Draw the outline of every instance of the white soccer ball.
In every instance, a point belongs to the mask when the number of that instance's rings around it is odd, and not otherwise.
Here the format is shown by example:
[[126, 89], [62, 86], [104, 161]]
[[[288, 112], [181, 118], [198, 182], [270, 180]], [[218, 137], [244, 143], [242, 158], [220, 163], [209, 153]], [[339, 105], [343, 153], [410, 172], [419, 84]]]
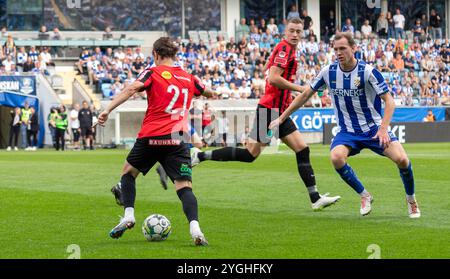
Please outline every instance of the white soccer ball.
[[159, 214], [152, 214], [145, 219], [142, 227], [142, 231], [145, 237], [149, 241], [162, 241], [167, 239], [170, 234], [172, 229], [170, 221], [164, 216]]

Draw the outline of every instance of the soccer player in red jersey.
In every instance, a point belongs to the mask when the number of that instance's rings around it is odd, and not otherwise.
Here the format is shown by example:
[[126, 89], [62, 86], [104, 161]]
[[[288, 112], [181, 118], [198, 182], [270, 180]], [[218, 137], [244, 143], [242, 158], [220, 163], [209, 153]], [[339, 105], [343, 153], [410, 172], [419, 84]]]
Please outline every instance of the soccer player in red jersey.
[[[266, 84], [266, 92], [259, 102], [254, 123], [253, 128], [250, 134], [250, 141], [246, 148], [247, 149], [228, 147], [212, 151], [200, 152], [194, 152], [192, 158], [192, 165], [194, 166], [204, 160], [223, 161], [238, 161], [251, 163], [259, 156], [265, 146], [270, 142], [273, 132], [267, 128], [271, 121], [277, 118], [279, 114], [283, 113], [292, 101], [291, 91], [301, 92], [302, 88], [298, 85], [292, 82], [292, 76], [296, 74], [297, 67], [296, 54], [296, 48], [303, 31], [303, 25], [301, 19], [297, 18], [289, 19], [285, 33], [285, 39], [278, 44], [273, 51], [266, 66], [269, 72]], [[335, 203], [340, 197], [328, 197], [328, 195], [320, 195], [317, 190], [314, 172], [310, 163], [310, 151], [302, 136], [290, 118], [281, 124], [276, 132], [279, 133], [279, 138], [296, 153], [298, 169], [300, 176], [308, 190], [313, 210], [320, 210]]]
[[122, 171], [121, 181], [117, 186], [116, 201], [125, 207], [125, 214], [118, 225], [109, 233], [112, 238], [120, 238], [127, 229], [131, 229], [135, 225], [134, 208], [136, 192], [135, 180], [139, 173], [145, 174], [158, 162], [163, 166], [175, 186], [178, 196], [182, 202], [183, 210], [190, 224], [190, 233], [196, 245], [207, 245], [208, 243], [200, 228], [198, 220], [198, 208], [196, 198], [192, 191], [191, 160], [188, 144], [184, 139], [188, 133], [188, 112], [193, 96], [203, 95], [209, 97], [215, 92], [205, 88], [198, 78], [187, 73], [178, 66], [173, 65], [178, 48], [168, 37], [162, 37], [153, 44], [153, 54], [156, 66], [145, 70], [138, 76], [137, 80], [123, 90], [98, 117], [98, 124], [103, 126], [108, 119], [109, 113], [136, 93], [145, 90], [148, 98], [148, 108], [136, 141], [128, 156]]

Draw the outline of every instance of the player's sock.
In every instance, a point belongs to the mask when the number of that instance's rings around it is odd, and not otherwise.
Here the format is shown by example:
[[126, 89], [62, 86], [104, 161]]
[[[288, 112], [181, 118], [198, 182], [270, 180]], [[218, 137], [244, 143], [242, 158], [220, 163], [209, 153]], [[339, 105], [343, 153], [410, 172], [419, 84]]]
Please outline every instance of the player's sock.
[[197, 235], [202, 234], [199, 224], [199, 222], [195, 220], [194, 220], [190, 222], [190, 234], [193, 235]]
[[135, 179], [131, 174], [127, 173], [127, 174], [123, 175], [121, 179], [122, 200], [123, 202], [124, 208], [132, 207], [134, 208], [136, 194]]
[[134, 219], [134, 208], [132, 207], [126, 207], [125, 209], [124, 218], [128, 219], [130, 218]]
[[321, 198], [317, 190], [314, 172], [310, 163], [310, 150], [308, 146], [306, 148], [296, 153], [296, 155], [298, 170], [300, 176], [308, 190], [311, 202], [314, 203]]
[[401, 179], [402, 179], [407, 197], [412, 199], [414, 198], [415, 188], [414, 178], [411, 161], [406, 169], [401, 169], [399, 168]]
[[200, 161], [208, 160], [219, 161], [237, 161], [250, 163], [257, 159], [246, 149], [230, 147], [223, 148], [211, 151], [201, 152], [197, 155]]
[[352, 168], [347, 164], [346, 163], [344, 167], [340, 169], [336, 169], [336, 170], [344, 181], [350, 186], [359, 194], [362, 195], [365, 190], [365, 189], [361, 182], [356, 175]]
[[198, 209], [197, 200], [194, 194], [193, 193], [191, 188], [187, 187], [177, 190], [177, 194], [182, 203], [183, 209], [184, 212], [189, 222], [194, 221], [198, 221]]

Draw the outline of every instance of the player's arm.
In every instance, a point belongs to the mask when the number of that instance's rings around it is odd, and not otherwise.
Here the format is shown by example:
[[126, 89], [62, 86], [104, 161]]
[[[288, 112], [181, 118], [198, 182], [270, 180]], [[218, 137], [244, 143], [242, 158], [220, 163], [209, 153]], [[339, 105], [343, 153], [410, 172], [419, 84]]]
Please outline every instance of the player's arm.
[[202, 94], [201, 95], [206, 97], [209, 98], [216, 96], [220, 96], [222, 94], [220, 93], [215, 91], [209, 88], [205, 88]]
[[269, 71], [269, 75], [268, 80], [272, 85], [280, 89], [285, 90], [297, 91], [299, 92], [303, 91], [303, 88], [299, 85], [290, 82], [281, 76], [283, 75], [284, 69], [276, 66], [272, 66]]
[[194, 76], [194, 84], [195, 88], [194, 95], [196, 96], [200, 96], [200, 95], [204, 96], [208, 98], [221, 95], [221, 93], [219, 93], [211, 89], [206, 87], [197, 76]]
[[124, 88], [112, 101], [104, 111], [100, 114], [98, 118], [98, 122], [94, 124], [94, 128], [97, 124], [102, 125], [103, 127], [108, 118], [110, 112], [111, 112], [117, 107], [125, 102], [131, 97], [135, 94], [145, 89], [145, 85], [142, 81], [136, 80], [131, 84]]
[[307, 88], [307, 89], [303, 91], [303, 93], [298, 95], [289, 106], [278, 118], [271, 122], [270, 126], [269, 124], [269, 129], [272, 129], [282, 124], [290, 115], [296, 111], [301, 107], [314, 95], [315, 91], [310, 87]]
[[385, 102], [385, 105], [384, 114], [381, 125], [377, 133], [373, 138], [375, 139], [379, 139], [380, 146], [382, 146], [386, 149], [388, 147], [391, 140], [388, 131], [395, 109], [395, 103], [394, 99], [391, 94], [388, 92], [384, 94], [379, 97]]

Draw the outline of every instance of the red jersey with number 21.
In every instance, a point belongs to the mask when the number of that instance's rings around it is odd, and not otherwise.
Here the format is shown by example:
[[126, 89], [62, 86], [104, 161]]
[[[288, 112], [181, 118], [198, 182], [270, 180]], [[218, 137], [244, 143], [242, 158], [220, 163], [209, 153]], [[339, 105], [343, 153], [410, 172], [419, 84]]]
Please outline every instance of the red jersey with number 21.
[[144, 70], [138, 77], [137, 80], [143, 83], [146, 91], [148, 106], [142, 127], [137, 137], [141, 138], [167, 135], [181, 131], [188, 132], [188, 112], [194, 94], [197, 96], [202, 94], [205, 88], [198, 78], [186, 72], [180, 66], [171, 66], [161, 65]]

